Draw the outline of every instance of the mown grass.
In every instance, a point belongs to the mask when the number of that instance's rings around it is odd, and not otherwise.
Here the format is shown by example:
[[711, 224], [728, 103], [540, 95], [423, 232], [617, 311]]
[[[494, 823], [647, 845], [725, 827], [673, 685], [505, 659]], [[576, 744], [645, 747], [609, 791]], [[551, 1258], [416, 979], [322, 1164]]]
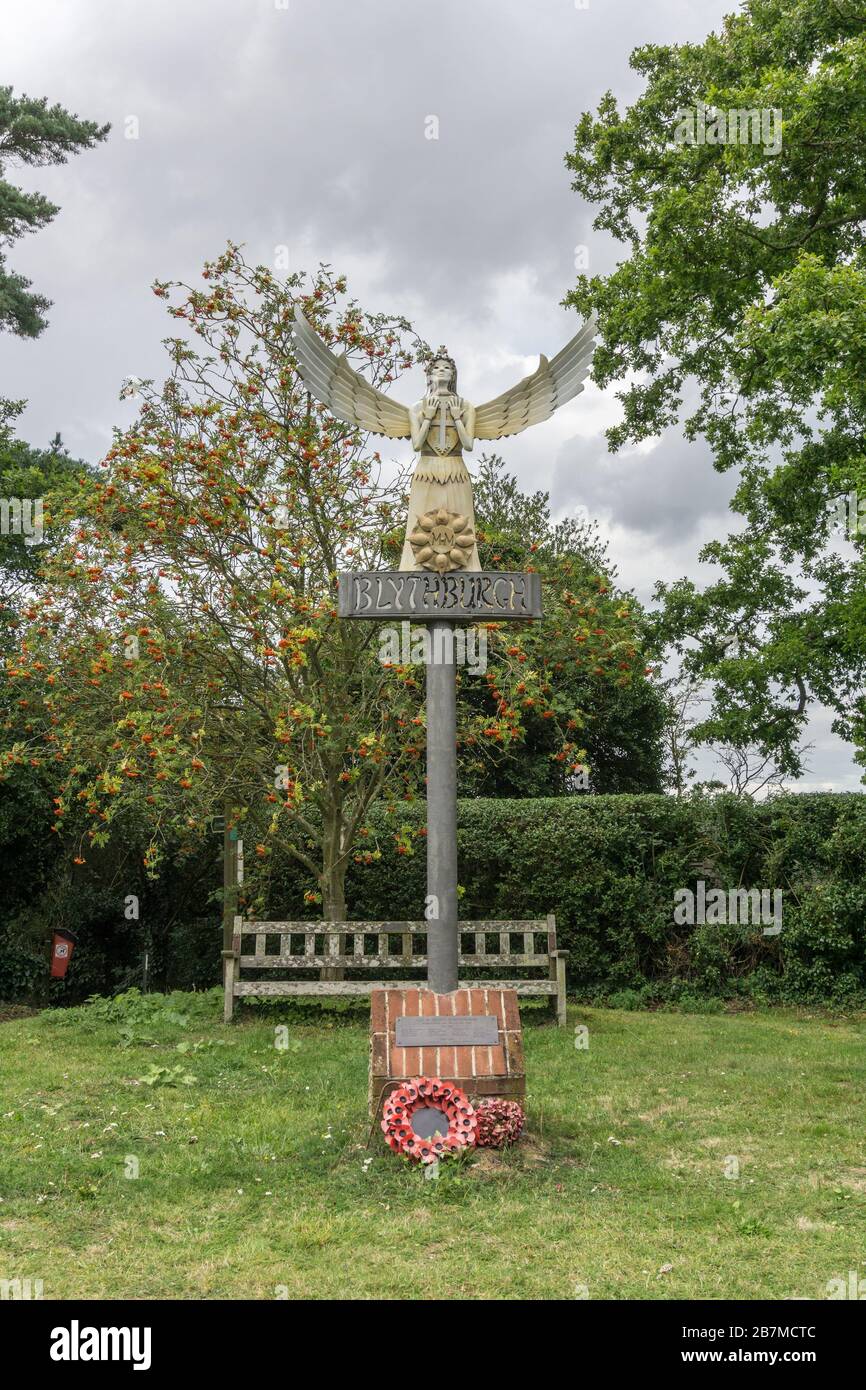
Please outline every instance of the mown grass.
[[[379, 1298], [512, 1299], [825, 1298], [828, 1281], [855, 1270], [866, 1279], [866, 1141], [864, 1137], [865, 1021], [796, 1011], [711, 1015], [569, 1009], [569, 1029], [557, 1030], [532, 1008], [524, 1014], [529, 1093], [527, 1137], [508, 1155], [478, 1154], [429, 1178], [389, 1154], [377, 1133], [366, 1146], [367, 1023], [363, 1009], [291, 1006], [245, 1010], [239, 1024], [224, 1027], [217, 993], [149, 997], [137, 1004], [49, 1012], [0, 1024], [0, 1279], [42, 1279], [45, 1298]], [[588, 1050], [574, 1047], [577, 1024], [588, 1026]], [[284, 1050], [274, 1047], [277, 1024], [287, 1025]]]

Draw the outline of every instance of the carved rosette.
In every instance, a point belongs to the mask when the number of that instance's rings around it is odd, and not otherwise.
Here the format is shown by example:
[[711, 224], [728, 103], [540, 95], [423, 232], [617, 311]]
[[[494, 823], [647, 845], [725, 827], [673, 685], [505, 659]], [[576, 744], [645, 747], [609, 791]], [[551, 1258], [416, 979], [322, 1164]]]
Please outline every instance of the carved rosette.
[[423, 568], [435, 571], [441, 574], [464, 568], [475, 543], [474, 530], [467, 517], [442, 507], [419, 516], [415, 528], [408, 538], [416, 561]]

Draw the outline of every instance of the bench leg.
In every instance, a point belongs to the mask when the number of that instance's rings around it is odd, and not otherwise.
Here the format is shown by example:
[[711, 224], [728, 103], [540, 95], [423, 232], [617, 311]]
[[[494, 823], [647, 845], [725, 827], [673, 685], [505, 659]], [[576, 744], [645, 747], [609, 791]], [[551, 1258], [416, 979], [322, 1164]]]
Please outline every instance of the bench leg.
[[550, 998], [556, 1015], [557, 1026], [566, 1027], [566, 961], [564, 956], [556, 956], [551, 963], [551, 976], [556, 982], [556, 994]]
[[223, 956], [224, 978], [224, 1022], [229, 1024], [232, 1020], [234, 1005], [234, 995], [233, 990], [235, 978], [236, 960], [233, 953], [225, 952]]

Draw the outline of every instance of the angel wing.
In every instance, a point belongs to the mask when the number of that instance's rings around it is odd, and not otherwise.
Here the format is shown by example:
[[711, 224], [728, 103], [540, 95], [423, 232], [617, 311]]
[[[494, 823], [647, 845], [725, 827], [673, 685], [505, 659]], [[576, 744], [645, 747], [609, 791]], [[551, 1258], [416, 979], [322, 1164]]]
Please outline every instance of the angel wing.
[[536, 371], [497, 397], [476, 409], [474, 434], [477, 439], [496, 439], [519, 432], [550, 417], [554, 411], [577, 395], [583, 388], [584, 381], [589, 372], [594, 348], [596, 320], [593, 315], [567, 345], [550, 361], [542, 354]]
[[327, 407], [337, 418], [371, 432], [391, 438], [409, 437], [411, 433], [409, 410], [402, 404], [375, 388], [349, 366], [345, 352], [338, 356], [332, 352], [297, 308], [292, 329], [300, 373], [310, 393]]

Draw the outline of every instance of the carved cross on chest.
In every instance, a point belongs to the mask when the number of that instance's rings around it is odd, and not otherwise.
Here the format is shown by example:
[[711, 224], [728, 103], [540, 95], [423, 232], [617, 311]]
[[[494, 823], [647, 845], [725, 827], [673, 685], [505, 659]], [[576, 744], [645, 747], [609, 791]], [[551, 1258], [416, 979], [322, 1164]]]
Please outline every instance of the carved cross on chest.
[[434, 453], [438, 455], [448, 455], [462, 452], [458, 435], [450, 415], [450, 410], [447, 398], [443, 398], [439, 405], [438, 412], [432, 423], [428, 436], [427, 443]]

